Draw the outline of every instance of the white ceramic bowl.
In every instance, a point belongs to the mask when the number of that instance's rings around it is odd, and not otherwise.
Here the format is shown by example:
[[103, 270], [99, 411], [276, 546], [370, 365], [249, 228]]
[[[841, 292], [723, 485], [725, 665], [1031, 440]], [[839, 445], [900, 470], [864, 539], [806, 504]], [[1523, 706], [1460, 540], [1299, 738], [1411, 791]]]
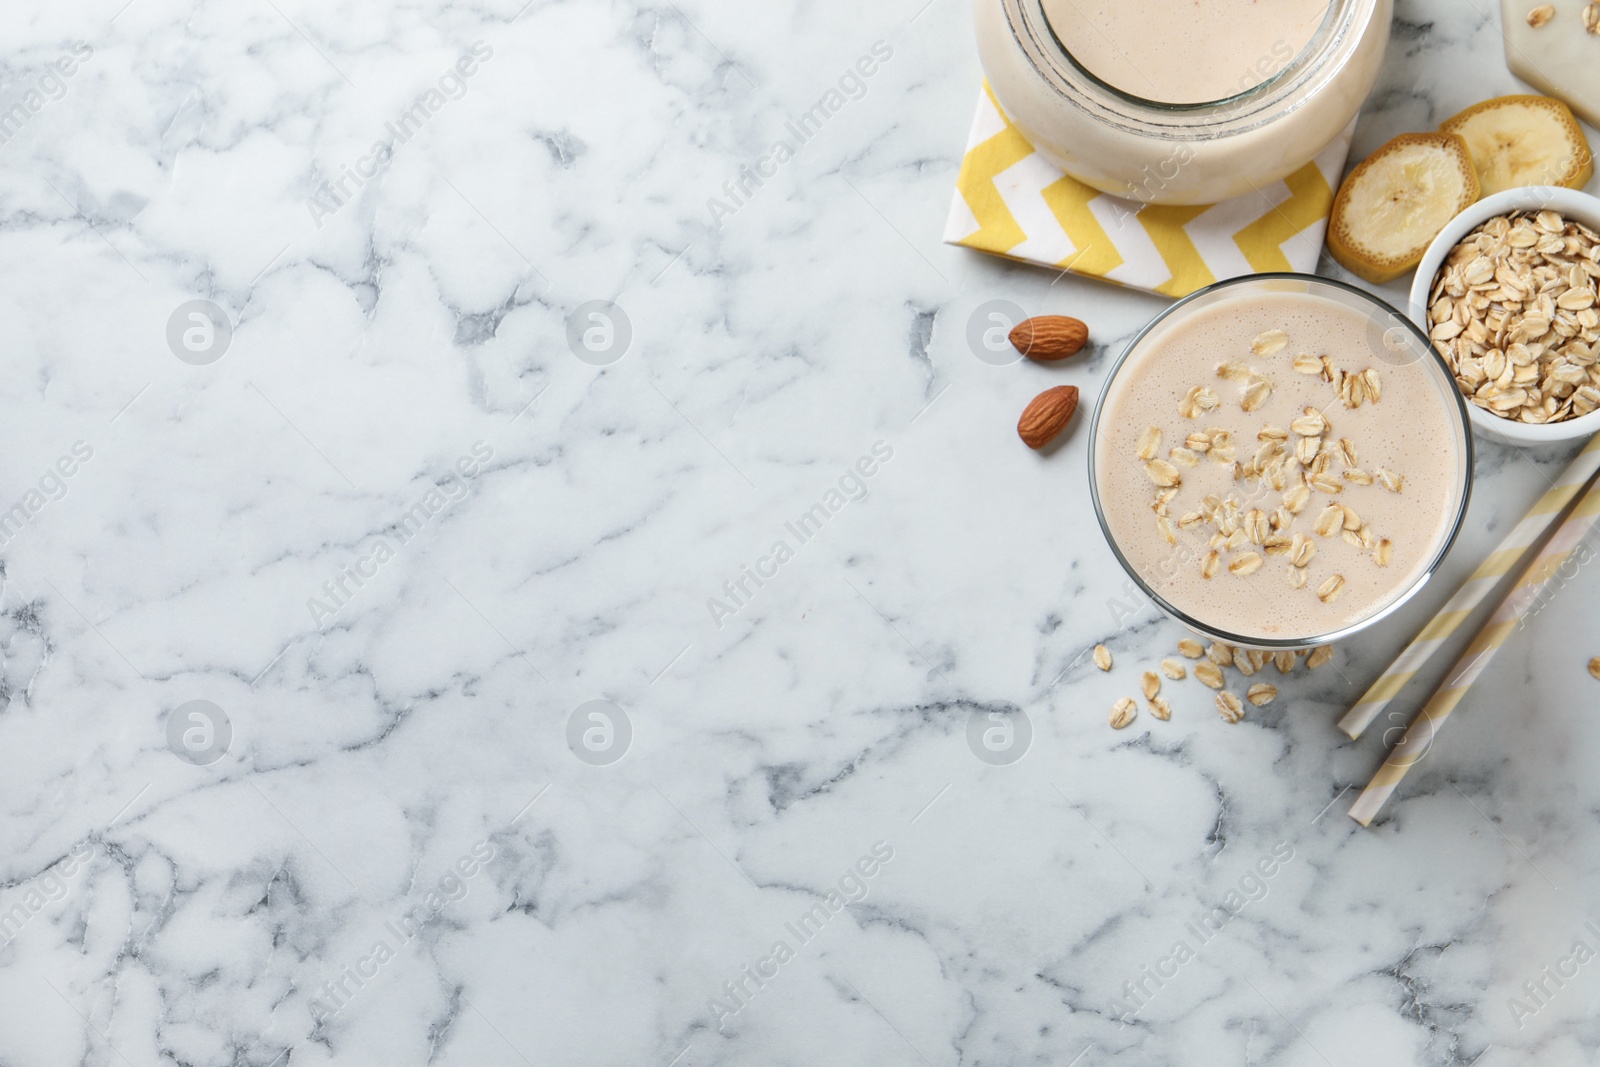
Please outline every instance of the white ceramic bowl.
[[[1436, 273], [1452, 249], [1468, 234], [1493, 217], [1517, 211], [1551, 209], [1600, 233], [1600, 198], [1573, 190], [1549, 187], [1531, 187], [1506, 190], [1478, 201], [1453, 219], [1430, 245], [1415, 275], [1410, 295], [1409, 317], [1427, 333], [1428, 297]], [[1586, 438], [1600, 432], [1600, 411], [1559, 423], [1534, 425], [1503, 418], [1470, 402], [1467, 407], [1473, 427], [1484, 437], [1523, 447], [1544, 446]]]

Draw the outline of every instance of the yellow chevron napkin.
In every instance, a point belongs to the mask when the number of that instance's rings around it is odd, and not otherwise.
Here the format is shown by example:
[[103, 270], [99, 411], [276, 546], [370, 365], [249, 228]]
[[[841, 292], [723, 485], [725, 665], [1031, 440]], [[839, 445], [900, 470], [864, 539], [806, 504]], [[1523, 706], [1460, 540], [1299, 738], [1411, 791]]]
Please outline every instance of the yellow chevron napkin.
[[945, 242], [1178, 298], [1224, 278], [1273, 271], [1315, 271], [1334, 195], [1350, 147], [1354, 123], [1317, 158], [1283, 180], [1237, 198], [1211, 206], [1157, 206], [1113, 197], [1067, 176], [1043, 158], [1003, 114], [985, 82], [968, 141], [944, 238]]

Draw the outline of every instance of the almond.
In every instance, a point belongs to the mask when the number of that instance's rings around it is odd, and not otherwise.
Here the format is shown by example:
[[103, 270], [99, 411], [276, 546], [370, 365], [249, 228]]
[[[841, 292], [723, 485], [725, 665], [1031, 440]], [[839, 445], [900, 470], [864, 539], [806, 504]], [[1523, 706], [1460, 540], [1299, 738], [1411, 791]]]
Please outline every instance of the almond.
[[1009, 340], [1021, 354], [1034, 361], [1049, 362], [1067, 358], [1079, 352], [1088, 342], [1088, 328], [1082, 321], [1068, 316], [1051, 315], [1032, 318], [1019, 324], [1009, 332]]
[[1017, 429], [1020, 438], [1030, 447], [1037, 450], [1042, 448], [1060, 434], [1070, 421], [1078, 405], [1079, 391], [1076, 386], [1059, 386], [1040, 393], [1027, 407], [1020, 418]]

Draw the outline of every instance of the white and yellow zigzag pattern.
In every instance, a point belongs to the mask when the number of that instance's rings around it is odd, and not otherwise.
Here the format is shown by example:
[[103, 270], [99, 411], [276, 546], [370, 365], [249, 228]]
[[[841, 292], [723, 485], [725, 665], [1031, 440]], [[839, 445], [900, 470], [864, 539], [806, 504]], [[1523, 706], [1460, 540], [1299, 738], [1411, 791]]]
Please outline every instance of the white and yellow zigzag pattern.
[[1328, 215], [1349, 148], [1350, 130], [1307, 166], [1262, 191], [1214, 205], [1190, 207], [1144, 205], [1112, 197], [1067, 176], [1040, 156], [1004, 115], [985, 84], [973, 124], [944, 238], [946, 242], [1178, 298], [1220, 279], [1269, 271], [1314, 271], [1320, 253]]

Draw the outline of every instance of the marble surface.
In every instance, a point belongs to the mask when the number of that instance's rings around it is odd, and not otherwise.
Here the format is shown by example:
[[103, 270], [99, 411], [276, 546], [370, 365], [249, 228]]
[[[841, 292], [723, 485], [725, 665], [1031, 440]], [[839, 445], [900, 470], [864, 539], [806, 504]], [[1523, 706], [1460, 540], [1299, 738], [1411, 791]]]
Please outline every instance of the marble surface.
[[[1020, 406], [1050, 383], [1094, 389], [1111, 357], [1162, 301], [946, 248], [938, 242], [979, 75], [963, 0], [845, 3], [570, 2], [22, 1], [9, 5], [0, 104], [25, 104], [0, 151], [4, 501], [21, 516], [4, 536], [0, 769], [0, 1064], [963, 1064], [1578, 1065], [1600, 1057], [1599, 970], [1573, 944], [1600, 945], [1596, 686], [1598, 574], [1589, 567], [1513, 643], [1378, 824], [1361, 832], [1342, 811], [1382, 757], [1380, 733], [1345, 744], [1332, 723], [1565, 459], [1483, 445], [1469, 525], [1438, 584], [1319, 673], [1284, 679], [1279, 703], [1227, 727], [1192, 683], [1173, 687], [1175, 717], [1112, 733], [1106, 710], [1182, 634], [1128, 595], [1085, 503], [1085, 421], [1050, 455], [1032, 455], [1013, 436]], [[1356, 154], [1513, 85], [1488, 0], [1400, 0], [1389, 66], [1357, 132]], [[1095, 352], [1065, 368], [987, 365], [967, 345], [969, 318], [994, 298], [1089, 320]], [[770, 160], [772, 142], [875, 47], [874, 72], [790, 158]], [[1021, 710], [1032, 732], [1019, 762], [980, 761], [968, 736]], [[786, 527], [821, 503], [828, 518], [802, 540]], [[1103, 639], [1119, 661], [1106, 676], [1086, 656]], [[743, 166], [771, 174], [729, 204]], [[613, 333], [583, 308], [611, 301]]]

